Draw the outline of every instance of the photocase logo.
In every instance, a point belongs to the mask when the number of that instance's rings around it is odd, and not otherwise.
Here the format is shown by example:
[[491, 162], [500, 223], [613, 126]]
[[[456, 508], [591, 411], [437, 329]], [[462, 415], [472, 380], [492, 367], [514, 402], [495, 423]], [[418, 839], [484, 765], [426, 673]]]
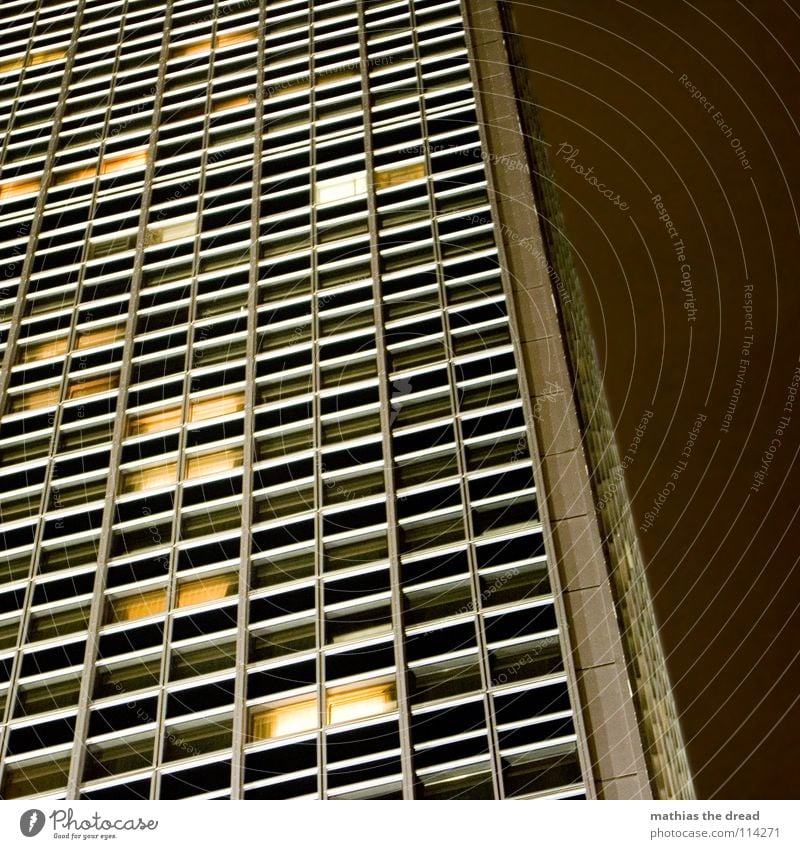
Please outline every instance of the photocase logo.
[[390, 400], [390, 406], [391, 410], [390, 419], [390, 424], [393, 424], [403, 406], [405, 396], [409, 395], [412, 391], [412, 385], [409, 379], [405, 378], [393, 383], [394, 390]]
[[35, 809], [31, 809], [24, 812], [20, 819], [20, 829], [22, 834], [27, 837], [33, 837], [39, 834], [43, 828], [45, 823], [45, 815], [41, 810]]

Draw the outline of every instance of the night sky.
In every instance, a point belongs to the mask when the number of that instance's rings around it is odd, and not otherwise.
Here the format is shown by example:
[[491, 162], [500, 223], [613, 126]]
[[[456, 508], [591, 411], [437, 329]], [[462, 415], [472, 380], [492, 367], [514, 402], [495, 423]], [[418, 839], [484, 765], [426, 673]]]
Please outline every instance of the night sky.
[[779, 0], [664, 2], [660, 0], [518, 0], [515, 6], [531, 86], [537, 98], [583, 287], [588, 301], [618, 440], [624, 452], [643, 416], [653, 412], [627, 478], [699, 798], [799, 798], [800, 702], [800, 573], [800, 468], [800, 358], [799, 213], [792, 193], [799, 177], [800, 19], [796, 4]]

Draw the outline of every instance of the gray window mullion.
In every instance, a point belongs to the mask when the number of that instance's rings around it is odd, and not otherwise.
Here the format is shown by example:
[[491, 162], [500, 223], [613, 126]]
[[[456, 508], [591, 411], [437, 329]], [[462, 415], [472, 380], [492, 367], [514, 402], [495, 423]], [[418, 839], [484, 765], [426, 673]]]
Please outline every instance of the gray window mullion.
[[[109, 469], [102, 529], [99, 544], [97, 569], [79, 700], [78, 714], [67, 798], [78, 798], [86, 751], [85, 742], [88, 728], [89, 708], [94, 682], [95, 664], [105, 605], [104, 594], [114, 519], [115, 498], [118, 488], [119, 468], [126, 423], [126, 404], [132, 369], [133, 341], [136, 329], [139, 293], [141, 286], [149, 207], [155, 164], [157, 133], [153, 132], [149, 144], [139, 221], [126, 330]], [[169, 27], [173, 0], [169, 0], [165, 14], [165, 23], [161, 46], [162, 60], [160, 64], [153, 109], [152, 129], [157, 127], [163, 98], [166, 63], [169, 47]]]
[[309, 188], [310, 216], [311, 287], [310, 302], [311, 313], [312, 379], [312, 407], [314, 462], [315, 609], [316, 613], [315, 636], [317, 649], [315, 658], [317, 690], [316, 694], [319, 730], [317, 737], [317, 757], [318, 791], [320, 799], [327, 798], [328, 787], [327, 768], [327, 725], [325, 669], [325, 626], [323, 577], [325, 564], [322, 512], [324, 487], [322, 480], [322, 447], [321, 402], [320, 391], [322, 386], [320, 356], [321, 323], [319, 314], [318, 245], [318, 221], [315, 191], [317, 158], [317, 137], [316, 70], [314, 50], [314, 4], [309, 3], [308, 27], [309, 31], [309, 162], [310, 184]]
[[[152, 799], [160, 799], [161, 768], [165, 765], [163, 760], [170, 668], [177, 593], [177, 545], [181, 537], [181, 520], [186, 469], [187, 425], [189, 421], [195, 323], [197, 319], [197, 301], [202, 233], [199, 222], [202, 221], [205, 180], [208, 162], [208, 145], [210, 121], [210, 109], [213, 87], [214, 52], [212, 49], [209, 60], [202, 134], [202, 149], [195, 214], [198, 222], [194, 239], [186, 347], [184, 358], [183, 390], [181, 402], [181, 419], [183, 424], [179, 433], [177, 453], [176, 484], [174, 492], [172, 532], [170, 543], [170, 563], [164, 624], [164, 647], [156, 718], [154, 770], [151, 792]], [[212, 45], [215, 39], [218, 22], [215, 3], [211, 33]], [[156, 132], [156, 145], [160, 134]]]
[[[41, 227], [41, 221], [46, 199], [46, 189], [58, 145], [58, 130], [64, 115], [68, 84], [76, 56], [76, 43], [72, 42], [68, 51], [59, 99], [53, 122], [53, 130], [48, 147], [44, 170], [28, 239], [29, 246], [35, 246]], [[23, 263], [15, 308], [13, 314], [0, 375], [0, 398], [8, 399], [7, 393], [25, 301], [33, 263], [33, 251], [28, 249]], [[13, 663], [9, 683], [6, 716], [10, 720], [22, 659], [21, 642], [27, 630], [33, 593], [33, 577], [37, 566], [35, 555], [39, 548], [44, 527], [44, 518], [39, 518], [34, 538], [28, 584], [23, 605], [17, 650]], [[0, 726], [0, 787], [2, 785], [5, 768], [5, 750], [8, 727], [5, 723]], [[84, 10], [85, 0], [80, 1], [75, 13], [76, 31]], [[62, 374], [62, 392], [65, 378]], [[55, 439], [55, 429], [50, 439]]]
[[380, 409], [385, 477], [387, 533], [392, 591], [391, 601], [395, 651], [397, 698], [401, 752], [403, 799], [414, 799], [414, 778], [410, 724], [409, 691], [409, 675], [405, 655], [405, 637], [403, 623], [403, 605], [401, 585], [399, 532], [396, 487], [394, 477], [391, 428], [391, 389], [388, 377], [389, 368], [385, 337], [385, 322], [380, 282], [381, 278], [378, 232], [377, 202], [374, 176], [369, 64], [365, 18], [366, 13], [363, 0], [358, 1], [360, 56], [362, 79], [362, 107], [364, 114], [365, 163], [367, 175], [368, 209], [371, 246], [371, 270], [373, 282]]
[[[501, 798], [499, 745], [495, 721], [490, 706], [488, 693], [491, 686], [491, 678], [486, 637], [483, 624], [480, 585], [474, 548], [475, 535], [466, 476], [467, 472], [464, 451], [464, 442], [457, 394], [455, 370], [452, 359], [453, 352], [443, 274], [442, 254], [438, 231], [433, 182], [427, 117], [421, 68], [419, 61], [415, 64], [419, 93], [425, 170], [429, 180], [430, 203], [433, 213], [431, 223], [439, 292], [439, 301], [446, 347], [448, 382], [455, 437], [457, 447], [456, 456], [464, 524], [468, 544], [466, 548], [469, 570], [472, 607], [475, 617], [480, 672], [483, 692], [483, 700], [490, 745], [490, 755], [493, 767], [492, 776], [495, 798]], [[412, 6], [410, 10], [414, 50], [418, 61], [420, 55], [415, 12]]]
[[[596, 798], [596, 791], [582, 710], [566, 613], [557, 564], [558, 560], [546, 499], [541, 459], [535, 427], [532, 398], [525, 369], [521, 367], [523, 361], [518, 334], [512, 332], [511, 336], [525, 421], [526, 432], [537, 495], [537, 503], [541, 519], [548, 574], [553, 592], [561, 653], [563, 658], [576, 733], [578, 754], [588, 798]], [[461, 0], [461, 11], [465, 24], [465, 39], [470, 59], [470, 73], [475, 91], [475, 105], [482, 150], [490, 150], [489, 138], [493, 125], [485, 107], [480, 85], [481, 62], [477, 54], [476, 38], [469, 22], [483, 10], [479, 7], [498, 7], [496, 0], [476, 0], [476, 9], [466, 0]], [[497, 166], [490, 160], [485, 160], [484, 166], [502, 283], [511, 327], [518, 327], [505, 245], [497, 224], [500, 220], [498, 198], [493, 170]], [[530, 209], [535, 210], [532, 188], [530, 194]], [[505, 60], [505, 47], [500, 47]]]
[[253, 156], [253, 182], [251, 198], [249, 289], [247, 303], [247, 326], [245, 384], [242, 502], [241, 507], [242, 527], [240, 554], [237, 619], [236, 658], [233, 711], [231, 799], [243, 799], [245, 761], [244, 748], [248, 740], [249, 724], [247, 697], [249, 643], [249, 595], [251, 587], [251, 560], [253, 509], [253, 473], [255, 442], [254, 438], [256, 395], [255, 387], [258, 322], [257, 308], [258, 303], [261, 157], [262, 153], [262, 130], [264, 107], [264, 73], [265, 3], [259, 3], [259, 14]]

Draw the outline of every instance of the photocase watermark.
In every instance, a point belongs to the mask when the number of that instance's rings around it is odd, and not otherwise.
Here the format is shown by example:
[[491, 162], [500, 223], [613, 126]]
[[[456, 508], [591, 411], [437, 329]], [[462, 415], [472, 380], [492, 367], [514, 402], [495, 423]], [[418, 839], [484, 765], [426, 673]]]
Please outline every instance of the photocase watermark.
[[602, 511], [612, 500], [620, 489], [624, 476], [625, 470], [631, 466], [634, 461], [640, 445], [649, 424], [654, 414], [652, 410], [646, 409], [643, 413], [638, 424], [634, 429], [634, 435], [628, 445], [621, 461], [613, 470], [611, 474], [613, 480], [605, 486], [603, 495], [596, 504], [597, 511]]
[[[344, 74], [356, 75], [360, 70], [361, 64], [358, 60], [341, 64], [319, 70], [314, 75], [308, 74], [265, 87], [264, 92], [267, 97], [272, 97], [288, 89], [296, 87], [309, 87], [312, 82], [318, 83], [325, 82], [327, 78], [334, 77]], [[369, 68], [393, 64], [395, 58], [391, 56], [373, 57], [369, 60]], [[250, 96], [251, 101], [255, 97]]]
[[46, 816], [40, 809], [30, 809], [24, 812], [20, 819], [20, 832], [27, 837], [34, 837], [41, 833], [49, 820], [53, 838], [58, 839], [80, 840], [95, 839], [108, 840], [116, 838], [118, 832], [147, 831], [155, 831], [159, 826], [158, 819], [144, 819], [140, 816], [136, 817], [109, 819], [96, 812], [88, 816], [80, 813], [77, 818], [74, 809], [70, 807], [65, 810], [55, 810]]
[[[495, 594], [516, 577], [519, 573], [519, 567], [515, 567], [501, 574], [487, 587], [483, 590], [478, 598], [481, 605], [487, 604]], [[452, 615], [458, 616], [474, 612], [476, 608], [475, 603], [471, 600], [464, 604]], [[424, 635], [430, 634], [434, 629], [426, 631]]]
[[492, 686], [502, 685], [518, 677], [524, 668], [535, 662], [540, 655], [547, 650], [559, 645], [557, 636], [553, 636], [541, 639], [534, 649], [517, 660], [512, 664], [503, 672], [493, 677], [492, 682]]
[[787, 386], [782, 413], [775, 428], [773, 436], [769, 445], [762, 455], [759, 468], [753, 475], [753, 480], [749, 488], [749, 492], [758, 493], [766, 480], [771, 465], [782, 444], [782, 439], [791, 424], [794, 406], [800, 386], [800, 364], [794, 370], [791, 380]]
[[672, 247], [677, 261], [680, 265], [680, 287], [683, 294], [683, 307], [686, 312], [688, 324], [696, 321], [697, 311], [692, 282], [692, 271], [691, 266], [687, 261], [685, 245], [668, 211], [662, 202], [660, 194], [655, 194], [651, 199], [658, 213], [659, 220], [663, 222], [672, 241]]
[[[6, 264], [4, 271], [4, 276], [7, 281], [21, 275], [21, 269], [18, 269], [18, 262], [23, 261], [26, 254], [26, 245], [15, 245], [9, 256], [7, 258], [13, 261]], [[22, 221], [18, 227], [15, 236], [17, 238], [26, 238], [30, 236], [31, 228], [31, 221]], [[0, 290], [0, 299], [4, 299], [11, 296], [13, 293], [6, 290]]]
[[[496, 222], [496, 228], [507, 240], [520, 247], [531, 255], [538, 262], [548, 275], [555, 286], [562, 304], [568, 304], [571, 300], [571, 294], [558, 273], [539, 246], [529, 237], [521, 238], [518, 233], [504, 222]], [[491, 221], [482, 214], [475, 214], [465, 217], [465, 221], [474, 224], [487, 224]]]
[[739, 138], [735, 136], [732, 126], [725, 122], [723, 114], [714, 106], [697, 86], [690, 80], [686, 74], [682, 74], [678, 79], [684, 88], [691, 93], [693, 99], [697, 100], [704, 108], [718, 127], [723, 135], [727, 138], [741, 165], [744, 170], [752, 170], [745, 150]]
[[45, 815], [40, 809], [29, 809], [23, 813], [20, 819], [20, 830], [23, 835], [27, 837], [33, 837], [40, 833], [44, 826], [45, 822]]
[[[156, 718], [143, 708], [139, 704], [135, 699], [124, 704], [126, 708], [134, 713], [138, 724], [146, 725], [155, 722]], [[182, 751], [188, 756], [200, 753], [200, 750], [195, 746], [186, 743], [184, 739], [176, 736], [172, 733], [168, 731], [165, 735], [165, 741], [176, 748]], [[115, 689], [119, 692], [124, 692], [124, 687], [121, 682], [112, 682]]]
[[393, 390], [390, 400], [390, 425], [393, 424], [400, 413], [407, 397], [413, 390], [411, 381], [407, 378], [403, 378], [393, 382], [392, 386]]
[[619, 193], [615, 193], [613, 189], [607, 188], [605, 184], [600, 182], [594, 173], [594, 165], [586, 168], [577, 161], [581, 150], [566, 142], [561, 142], [555, 154], [562, 158], [567, 165], [591, 185], [595, 187], [599, 193], [605, 197], [622, 211], [629, 209], [629, 204], [622, 200]]
[[641, 532], [646, 533], [654, 524], [662, 508], [676, 490], [680, 478], [687, 467], [695, 446], [700, 431], [707, 418], [706, 414], [698, 413], [691, 428], [688, 432], [680, 457], [671, 471], [669, 480], [655, 498], [651, 507], [645, 514], [643, 523], [638, 527]]
[[754, 342], [753, 325], [753, 284], [744, 284], [744, 299], [742, 308], [744, 313], [744, 332], [737, 373], [733, 389], [720, 428], [720, 433], [728, 433], [734, 416], [750, 364], [750, 350]]
[[408, 157], [425, 155], [426, 150], [430, 153], [447, 152], [487, 163], [494, 164], [512, 171], [520, 171], [527, 174], [531, 172], [526, 160], [507, 154], [498, 155], [475, 146], [464, 149], [460, 149], [444, 143], [428, 143], [427, 146], [419, 144], [409, 146], [401, 149], [397, 154]]

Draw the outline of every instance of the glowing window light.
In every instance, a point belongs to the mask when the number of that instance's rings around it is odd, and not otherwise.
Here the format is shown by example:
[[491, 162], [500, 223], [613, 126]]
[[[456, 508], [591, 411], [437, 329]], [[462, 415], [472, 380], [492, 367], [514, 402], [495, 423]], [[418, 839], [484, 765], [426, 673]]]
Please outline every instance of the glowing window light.
[[25, 178], [27, 179], [18, 180], [0, 185], [0, 202], [15, 198], [38, 193], [41, 186], [41, 180], [37, 178]]
[[177, 466], [175, 462], [171, 462], [138, 469], [125, 474], [123, 481], [123, 492], [138, 492], [161, 486], [167, 486], [172, 484], [176, 481]]
[[221, 395], [193, 400], [190, 409], [190, 422], [205, 421], [240, 412], [244, 409], [244, 393], [234, 393], [236, 394]]
[[244, 96], [230, 98], [219, 102], [213, 105], [212, 111], [215, 113], [231, 110], [243, 107], [248, 105], [252, 102], [252, 98]]
[[421, 178], [425, 176], [424, 164], [420, 162], [410, 165], [392, 168], [388, 170], [375, 172], [375, 181], [376, 189], [381, 189], [404, 184], [404, 183]]
[[166, 611], [167, 603], [167, 590], [165, 586], [159, 589], [115, 599], [111, 603], [110, 607], [109, 620], [113, 622], [125, 622], [156, 615]]
[[200, 477], [241, 467], [243, 456], [242, 447], [237, 448], [229, 448], [191, 457], [187, 462], [186, 477], [191, 478]]
[[194, 218], [178, 221], [170, 221], [157, 225], [148, 227], [145, 234], [145, 244], [148, 245], [160, 244], [186, 237], [196, 235], [197, 231], [197, 220]]
[[367, 189], [366, 173], [359, 173], [317, 182], [315, 189], [315, 198], [317, 203], [321, 204], [350, 199], [366, 193]]
[[19, 395], [15, 395], [12, 402], [12, 410], [15, 412], [32, 410], [56, 404], [60, 401], [60, 386], [55, 386], [24, 393]]
[[103, 163], [101, 170], [101, 174], [110, 174], [144, 168], [147, 163], [147, 151], [144, 149], [136, 151], [123, 153], [105, 157]]
[[64, 48], [60, 49], [53, 49], [31, 54], [28, 64], [30, 66], [34, 66], [54, 61], [65, 59], [68, 51]]
[[139, 436], [158, 432], [179, 426], [182, 421], [182, 412], [180, 407], [172, 407], [167, 409], [141, 414], [130, 419], [128, 423], [128, 436]]
[[184, 583], [179, 585], [176, 606], [181, 608], [219, 600], [231, 595], [236, 590], [236, 580], [234, 575], [228, 574], [202, 578]]
[[316, 699], [312, 697], [302, 700], [276, 706], [271, 706], [254, 713], [251, 720], [251, 740], [262, 740], [273, 739], [303, 733], [317, 728], [319, 720]]
[[393, 684], [336, 688], [327, 691], [327, 720], [329, 724], [336, 724], [348, 722], [389, 713], [396, 708], [396, 698]]
[[24, 363], [36, 362], [64, 355], [68, 349], [68, 336], [43, 342], [25, 347], [20, 353], [20, 361]]
[[222, 33], [213, 38], [205, 38], [194, 42], [181, 44], [173, 47], [170, 54], [171, 58], [178, 58], [208, 53], [214, 47], [218, 50], [239, 44], [250, 42], [256, 38], [256, 29], [253, 28], [233, 33]]
[[77, 382], [70, 385], [68, 392], [68, 399], [81, 398], [118, 388], [119, 375], [115, 373], [110, 375], [105, 375], [93, 379]]
[[77, 345], [78, 350], [82, 350], [105, 344], [109, 344], [119, 340], [124, 336], [125, 329], [124, 325], [119, 324], [117, 325], [90, 330], [82, 333], [78, 336]]

